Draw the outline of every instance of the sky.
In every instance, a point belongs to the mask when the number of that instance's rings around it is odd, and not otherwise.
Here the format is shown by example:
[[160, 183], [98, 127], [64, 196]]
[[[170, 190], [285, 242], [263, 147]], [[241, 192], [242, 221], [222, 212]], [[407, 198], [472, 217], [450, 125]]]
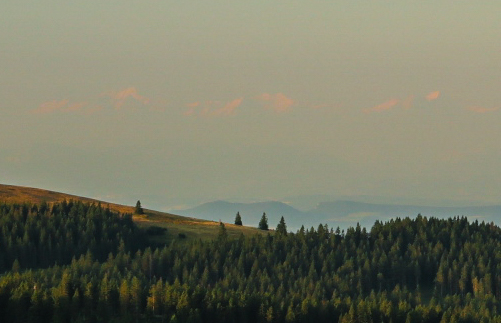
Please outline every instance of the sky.
[[187, 207], [213, 200], [285, 200], [292, 196], [374, 196], [406, 199], [501, 204], [501, 56], [501, 3], [497, 1], [250, 1], [113, 1], [20, 1], [4, 2], [0, 15], [0, 183], [43, 188], [133, 205], [139, 198], [144, 206], [163, 210]]

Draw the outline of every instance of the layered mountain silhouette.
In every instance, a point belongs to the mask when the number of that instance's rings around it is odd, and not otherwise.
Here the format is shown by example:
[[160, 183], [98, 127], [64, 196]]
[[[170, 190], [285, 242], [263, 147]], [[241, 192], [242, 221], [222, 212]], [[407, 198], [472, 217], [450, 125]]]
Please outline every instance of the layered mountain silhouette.
[[421, 213], [422, 216], [444, 218], [458, 216], [466, 216], [470, 221], [501, 222], [501, 205], [452, 207], [404, 205], [378, 204], [348, 201], [321, 202], [314, 209], [307, 211], [301, 211], [285, 203], [277, 201], [250, 203], [234, 203], [223, 201], [215, 201], [200, 205], [194, 208], [177, 211], [178, 214], [215, 221], [233, 222], [237, 211], [242, 216], [243, 224], [256, 227], [264, 211], [267, 215], [270, 228], [274, 228], [279, 221], [281, 216], [285, 218], [288, 228], [293, 231], [299, 229], [302, 224], [306, 227], [317, 226], [321, 223], [334, 228], [338, 226], [343, 229], [358, 224], [370, 228], [376, 220], [384, 221], [394, 218], [414, 217]]
[[301, 226], [306, 214], [282, 202], [273, 201], [250, 203], [234, 203], [223, 201], [215, 201], [202, 204], [194, 208], [183, 210], [177, 210], [176, 212], [181, 215], [189, 214], [194, 217], [217, 221], [233, 223], [237, 212], [242, 216], [243, 225], [252, 226], [257, 226], [264, 212], [268, 219], [269, 228], [273, 228], [279, 223], [281, 215], [287, 218], [287, 226]]

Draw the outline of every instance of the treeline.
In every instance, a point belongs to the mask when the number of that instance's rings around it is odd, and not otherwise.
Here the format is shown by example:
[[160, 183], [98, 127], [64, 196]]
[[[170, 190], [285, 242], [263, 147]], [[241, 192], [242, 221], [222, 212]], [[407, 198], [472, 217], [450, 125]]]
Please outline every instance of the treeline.
[[134, 252], [119, 247], [103, 261], [89, 251], [73, 259], [69, 265], [6, 272], [0, 279], [0, 321], [7, 322], [237, 322], [501, 322], [499, 299], [501, 295], [501, 229], [493, 224], [475, 222], [469, 223], [465, 217], [444, 220], [419, 216], [414, 219], [396, 219], [385, 223], [377, 222], [369, 232], [359, 226], [343, 232], [323, 225], [307, 230], [303, 228], [294, 234], [282, 229], [266, 236], [259, 235], [229, 240], [223, 224], [215, 241], [194, 241], [188, 245], [173, 244], [157, 249], [148, 248]]
[[136, 249], [144, 245], [145, 239], [133, 223], [131, 214], [119, 214], [103, 207], [99, 204], [87, 204], [77, 201], [64, 202], [51, 205], [44, 203], [40, 205], [20, 204], [0, 204], [0, 273], [9, 270], [17, 271], [24, 268], [45, 268], [57, 264], [62, 265], [70, 263], [73, 258], [90, 252], [94, 258], [102, 261], [106, 260], [109, 253], [116, 254], [120, 248], [127, 250]]

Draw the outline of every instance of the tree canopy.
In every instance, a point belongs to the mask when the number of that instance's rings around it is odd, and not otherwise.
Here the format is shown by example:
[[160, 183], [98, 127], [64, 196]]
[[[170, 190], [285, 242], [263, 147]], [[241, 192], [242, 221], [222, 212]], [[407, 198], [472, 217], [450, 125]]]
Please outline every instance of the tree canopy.
[[152, 322], [447, 322], [501, 322], [501, 229], [492, 223], [470, 222], [464, 217], [442, 219], [422, 217], [395, 219], [383, 223], [377, 221], [369, 231], [359, 225], [340, 231], [324, 225], [287, 233], [284, 220], [280, 222], [275, 233], [230, 239], [223, 224], [219, 225], [219, 235], [212, 241], [195, 240], [187, 244], [172, 244], [153, 249], [129, 216], [115, 213], [94, 204], [66, 202], [60, 204], [22, 205], [0, 204], [0, 264], [0, 322], [99, 322], [104, 321], [127, 322], [141, 321]]

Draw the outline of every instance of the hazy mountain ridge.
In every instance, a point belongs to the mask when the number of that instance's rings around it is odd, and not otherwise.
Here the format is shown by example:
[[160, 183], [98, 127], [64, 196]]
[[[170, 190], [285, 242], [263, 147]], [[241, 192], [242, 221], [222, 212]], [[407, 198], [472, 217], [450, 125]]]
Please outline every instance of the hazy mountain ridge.
[[[429, 217], [444, 218], [458, 216], [466, 216], [471, 221], [476, 219], [480, 221], [493, 222], [500, 225], [501, 205], [471, 206], [430, 206], [399, 204], [370, 203], [357, 201], [343, 200], [320, 202], [313, 209], [306, 211], [300, 210], [286, 203], [279, 201], [270, 201], [246, 203], [234, 203], [220, 200], [202, 204], [193, 208], [175, 211], [177, 215], [149, 210], [150, 220], [154, 217], [166, 221], [174, 222], [205, 223], [204, 220], [222, 221], [228, 223], [233, 223], [237, 212], [241, 214], [244, 226], [256, 227], [263, 213], [266, 212], [270, 229], [275, 227], [279, 221], [281, 216], [284, 216], [289, 230], [295, 231], [302, 226], [317, 228], [319, 224], [326, 224], [330, 227], [346, 228], [358, 224], [370, 228], [376, 220], [384, 221], [397, 217], [414, 217], [418, 214]], [[102, 203], [115, 211], [133, 213], [134, 207], [105, 202], [47, 190], [0, 184], [0, 200], [19, 203], [24, 202], [39, 203], [43, 201], [54, 202], [73, 199], [94, 203]]]
[[397, 217], [414, 217], [420, 214], [424, 216], [442, 218], [458, 216], [467, 216], [470, 221], [475, 220], [490, 222], [499, 222], [498, 217], [501, 213], [501, 205], [479, 206], [429, 206], [382, 204], [368, 203], [345, 200], [330, 202], [321, 202], [314, 208], [308, 211], [301, 211], [285, 203], [278, 201], [273, 201], [250, 203], [233, 203], [219, 200], [202, 204], [193, 208], [177, 211], [182, 215], [218, 221], [229, 222], [233, 221], [237, 212], [241, 214], [244, 224], [250, 226], [257, 226], [262, 214], [266, 211], [270, 227], [274, 228], [283, 215], [290, 230], [296, 230], [303, 225], [307, 227], [317, 227], [320, 223], [327, 224], [331, 227], [339, 227], [343, 228], [356, 225], [357, 221], [363, 226], [370, 228], [376, 220], [385, 221]]
[[282, 202], [276, 201], [270, 201], [250, 203], [233, 203], [225, 201], [215, 201], [202, 204], [193, 208], [177, 211], [178, 215], [191, 216], [204, 219], [217, 221], [221, 220], [232, 224], [238, 211], [242, 217], [243, 225], [250, 226], [256, 226], [264, 213], [266, 213], [270, 228], [274, 228], [279, 221], [281, 216], [287, 217], [287, 225], [294, 225], [302, 222], [306, 213], [298, 210]]

